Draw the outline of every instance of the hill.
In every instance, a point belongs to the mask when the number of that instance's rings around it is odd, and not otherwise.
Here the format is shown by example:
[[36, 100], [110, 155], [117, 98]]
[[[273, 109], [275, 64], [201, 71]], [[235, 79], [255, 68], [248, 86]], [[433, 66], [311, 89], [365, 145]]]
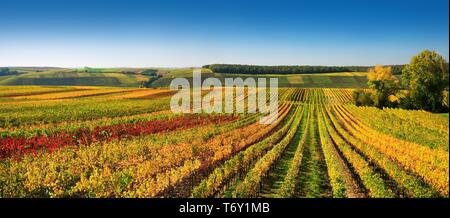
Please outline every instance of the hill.
[[148, 80], [148, 76], [140, 74], [138, 70], [118, 69], [101, 69], [97, 70], [92, 68], [85, 70], [84, 68], [78, 69], [48, 68], [13, 68], [11, 69], [20, 72], [17, 74], [0, 76], [0, 85], [65, 85], [74, 86], [78, 85], [85, 86], [116, 86], [137, 87], [143, 82]]
[[[87, 68], [89, 67], [75, 69], [55, 68], [45, 68], [22, 67], [18, 68], [11, 68], [10, 70], [18, 73], [10, 74], [0, 75], [0, 85], [53, 85], [76, 86], [109, 86], [132, 87], [137, 87], [152, 78], [152, 82], [148, 85], [151, 87], [168, 87], [173, 78], [186, 78], [191, 81], [192, 79], [192, 68], [160, 68], [156, 69], [140, 68]], [[296, 87], [319, 88], [327, 87], [332, 88], [357, 88], [366, 87], [367, 79], [367, 74], [364, 72], [338, 72], [316, 73], [288, 74], [256, 74], [216, 73], [206, 68], [202, 68], [202, 79], [213, 77], [218, 78], [224, 84], [225, 78], [234, 78], [239, 77], [244, 78], [278, 78], [280, 87]]]
[[[317, 88], [322, 88], [326, 87], [331, 88], [362, 88], [367, 87], [367, 72], [344, 72], [322, 73], [300, 74], [241, 74], [219, 73], [214, 73], [209, 69], [202, 68], [202, 80], [211, 77], [218, 78], [224, 85], [225, 78], [234, 78], [239, 77], [243, 79], [251, 77], [252, 78], [278, 78], [279, 86], [282, 87], [294, 87]], [[153, 87], [168, 87], [173, 78], [178, 78], [182, 77], [192, 81], [192, 69], [184, 69], [167, 70], [161, 77], [150, 85]]]

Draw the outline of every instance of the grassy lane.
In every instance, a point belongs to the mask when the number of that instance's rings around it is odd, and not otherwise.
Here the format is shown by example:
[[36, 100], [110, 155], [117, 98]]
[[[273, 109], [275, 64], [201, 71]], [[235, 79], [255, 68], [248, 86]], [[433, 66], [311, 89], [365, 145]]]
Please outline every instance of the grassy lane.
[[[326, 163], [319, 142], [319, 138], [317, 126], [315, 123], [316, 121], [316, 116], [312, 116], [311, 119], [308, 135], [306, 139], [305, 146], [303, 154], [302, 163], [300, 169], [299, 180], [297, 185], [295, 197], [317, 198], [320, 197], [332, 197], [332, 190], [328, 176], [327, 171]], [[313, 109], [312, 113], [314, 114], [318, 111], [314, 110]]]
[[260, 196], [263, 197], [278, 197], [276, 194], [282, 184], [290, 166], [293, 159], [296, 151], [300, 145], [299, 145], [303, 134], [306, 127], [307, 119], [307, 114], [309, 113], [304, 113], [302, 122], [297, 130], [296, 134], [295, 134], [293, 139], [280, 159], [273, 165], [271, 170], [268, 175], [262, 189]]
[[318, 124], [320, 139], [320, 143], [322, 146], [322, 148], [327, 165], [328, 175], [330, 179], [330, 185], [332, 186], [333, 194], [333, 198], [343, 198], [347, 197], [352, 198], [361, 198], [366, 196], [365, 193], [366, 190], [362, 188], [362, 183], [355, 176], [354, 178], [354, 174], [349, 167], [350, 165], [349, 163], [344, 161], [343, 157], [338, 151], [334, 142], [330, 137], [329, 133], [326, 126], [323, 107], [318, 113]]

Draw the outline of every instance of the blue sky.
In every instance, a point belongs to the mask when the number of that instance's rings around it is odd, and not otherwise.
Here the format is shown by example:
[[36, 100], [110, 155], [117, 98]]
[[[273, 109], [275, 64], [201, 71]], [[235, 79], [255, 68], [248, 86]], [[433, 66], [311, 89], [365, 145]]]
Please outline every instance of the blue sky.
[[449, 60], [449, 23], [448, 0], [396, 1], [354, 1], [350, 0], [334, 1], [290, 1], [278, 0], [274, 1], [232, 0], [189, 1], [173, 0], [158, 1], [72, 0], [63, 1], [49, 0], [33, 1], [29, 0], [0, 0], [0, 66], [121, 67], [174, 67], [197, 66], [213, 63], [230, 63], [272, 65], [354, 65], [399, 64], [408, 63], [411, 57], [424, 49], [435, 50]]

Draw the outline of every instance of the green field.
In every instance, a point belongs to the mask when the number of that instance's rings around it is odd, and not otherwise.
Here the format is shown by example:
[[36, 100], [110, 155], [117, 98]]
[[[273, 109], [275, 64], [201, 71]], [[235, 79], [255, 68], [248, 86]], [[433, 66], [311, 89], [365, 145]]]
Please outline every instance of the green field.
[[[53, 85], [76, 86], [109, 86], [132, 87], [138, 87], [142, 82], [147, 81], [149, 77], [139, 73], [145, 69], [133, 68], [81, 68], [75, 69], [53, 68], [13, 68], [21, 73], [17, 75], [0, 76], [0, 85]], [[367, 86], [367, 73], [363, 72], [315, 73], [317, 74], [290, 74], [286, 75], [276, 74], [255, 75], [249, 74], [226, 74], [214, 73], [207, 69], [202, 69], [202, 79], [213, 77], [217, 78], [224, 84], [225, 78], [233, 78], [240, 77], [244, 79], [249, 78], [278, 78], [279, 86], [284, 87], [329, 88], [363, 88]], [[151, 84], [152, 87], [168, 87], [173, 78], [186, 78], [192, 81], [192, 68], [160, 68], [157, 73], [162, 76]]]
[[[278, 78], [279, 86], [282, 87], [296, 87], [319, 88], [362, 88], [367, 87], [367, 72], [350, 72], [328, 73], [304, 74], [291, 74], [287, 75], [275, 74], [255, 75], [247, 74], [224, 74], [214, 73], [207, 69], [202, 69], [202, 79], [213, 77], [220, 79], [223, 85], [224, 83], [224, 79], [232, 77], [234, 78], [239, 77], [245, 79], [250, 77], [255, 78]], [[152, 86], [159, 87], [168, 87], [173, 78], [186, 78], [190, 80], [192, 79], [192, 69], [178, 69], [174, 70], [167, 70], [163, 77], [153, 83]]]
[[129, 73], [122, 73], [122, 70], [116, 69], [109, 69], [105, 71], [102, 70], [85, 72], [85, 71], [77, 69], [74, 70], [70, 69], [51, 69], [17, 68], [22, 74], [14, 75], [0, 76], [0, 85], [66, 85], [73, 86], [77, 85], [96, 86], [115, 86], [138, 87], [143, 81], [147, 81], [148, 77], [144, 75]]
[[440, 113], [442, 114], [438, 114], [446, 118], [449, 118], [449, 113]]

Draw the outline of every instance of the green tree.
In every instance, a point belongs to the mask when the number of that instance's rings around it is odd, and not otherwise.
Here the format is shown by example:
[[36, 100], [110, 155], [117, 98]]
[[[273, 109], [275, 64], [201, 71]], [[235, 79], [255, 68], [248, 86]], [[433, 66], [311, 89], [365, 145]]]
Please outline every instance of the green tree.
[[389, 104], [389, 96], [395, 95], [399, 88], [399, 82], [398, 78], [392, 75], [392, 67], [385, 67], [378, 65], [373, 68], [369, 69], [368, 80], [368, 85], [373, 91], [373, 97], [374, 105], [379, 108], [383, 108]]
[[436, 112], [442, 110], [443, 106], [443, 92], [446, 87], [448, 87], [449, 78], [448, 63], [443, 57], [434, 51], [425, 50], [416, 56], [412, 57], [410, 64], [403, 68], [402, 75], [402, 84], [409, 89], [409, 96], [412, 106], [417, 109], [421, 109]]

